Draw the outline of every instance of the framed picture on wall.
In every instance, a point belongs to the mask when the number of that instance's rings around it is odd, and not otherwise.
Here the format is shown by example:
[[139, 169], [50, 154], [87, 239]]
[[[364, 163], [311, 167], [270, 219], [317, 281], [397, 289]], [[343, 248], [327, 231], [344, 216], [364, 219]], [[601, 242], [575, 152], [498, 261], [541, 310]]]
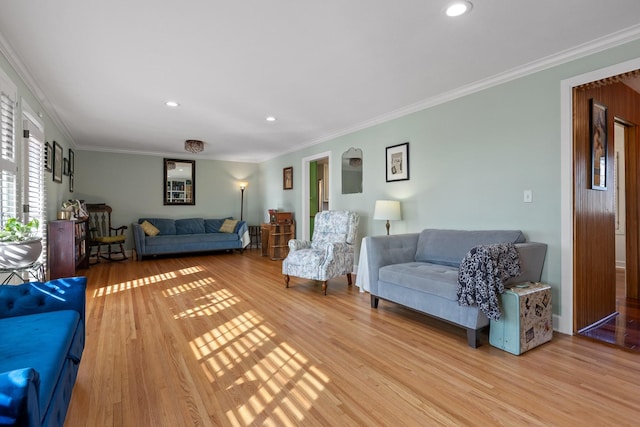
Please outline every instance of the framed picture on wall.
[[51, 172], [52, 170], [52, 154], [53, 156], [52, 148], [51, 144], [49, 142], [45, 142], [44, 161], [44, 167], [47, 172]]
[[409, 180], [409, 142], [404, 143], [392, 146], [386, 148], [386, 182]]
[[63, 150], [60, 144], [54, 141], [53, 152], [53, 181], [58, 183], [62, 183], [63, 169]]
[[69, 190], [70, 192], [74, 192], [74, 177], [73, 173], [69, 175]]
[[287, 167], [283, 169], [283, 188], [284, 190], [288, 190], [293, 189], [293, 167]]
[[608, 141], [607, 134], [607, 107], [591, 98], [590, 107], [590, 127], [591, 149], [591, 188], [595, 190], [607, 190], [606, 176], [607, 168], [607, 145]]
[[69, 149], [68, 157], [69, 161], [69, 174], [72, 175], [74, 174], [75, 168], [75, 155], [74, 151], [70, 148]]

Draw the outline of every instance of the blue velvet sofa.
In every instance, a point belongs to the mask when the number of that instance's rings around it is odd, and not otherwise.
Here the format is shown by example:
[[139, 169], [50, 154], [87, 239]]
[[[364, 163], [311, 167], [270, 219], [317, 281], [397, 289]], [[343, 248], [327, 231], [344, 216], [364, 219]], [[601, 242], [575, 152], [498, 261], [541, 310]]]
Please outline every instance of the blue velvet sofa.
[[501, 243], [513, 243], [518, 253], [520, 265], [520, 275], [510, 279], [504, 284], [512, 284], [540, 280], [547, 248], [546, 244], [526, 241], [524, 234], [518, 230], [483, 230], [479, 231], [426, 229], [419, 233], [369, 237], [367, 245], [367, 258], [372, 308], [377, 308], [379, 299], [391, 301], [459, 326], [466, 328], [469, 347], [478, 347], [478, 331], [489, 325], [489, 319], [476, 305], [462, 306], [458, 304], [457, 292], [458, 272], [462, 260], [471, 249], [477, 246]]
[[[228, 250], [237, 249], [242, 250], [248, 246], [250, 242], [248, 227], [245, 221], [238, 221], [233, 231], [229, 233], [220, 231], [226, 219], [231, 218], [215, 219], [192, 218], [186, 219], [140, 218], [137, 223], [132, 224], [135, 248], [138, 261], [145, 256], [221, 250]], [[142, 225], [145, 221], [151, 224], [159, 231], [157, 235], [147, 235]]]
[[17, 285], [0, 285], [0, 426], [63, 426], [65, 418], [83, 351], [85, 342], [85, 303], [86, 277], [55, 279], [46, 283], [34, 282]]

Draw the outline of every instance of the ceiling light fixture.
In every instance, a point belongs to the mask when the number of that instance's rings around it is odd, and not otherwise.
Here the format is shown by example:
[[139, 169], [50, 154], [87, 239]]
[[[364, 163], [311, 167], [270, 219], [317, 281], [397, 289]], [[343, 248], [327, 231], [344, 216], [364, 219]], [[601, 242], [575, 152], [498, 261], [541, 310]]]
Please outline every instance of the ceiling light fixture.
[[276, 117], [272, 116], [268, 116], [267, 118], [266, 116], [266, 121], [271, 122], [275, 122], [277, 120]]
[[457, 17], [468, 13], [472, 10], [473, 6], [471, 2], [467, 1], [456, 1], [449, 4], [444, 10], [445, 14], [450, 17]]
[[174, 101], [169, 101], [165, 102], [165, 105], [169, 107], [174, 107], [174, 108], [179, 106], [179, 103], [178, 103]]
[[199, 140], [196, 140], [190, 139], [185, 141], [185, 150], [191, 153], [199, 153], [203, 151], [204, 149], [204, 145], [203, 141]]

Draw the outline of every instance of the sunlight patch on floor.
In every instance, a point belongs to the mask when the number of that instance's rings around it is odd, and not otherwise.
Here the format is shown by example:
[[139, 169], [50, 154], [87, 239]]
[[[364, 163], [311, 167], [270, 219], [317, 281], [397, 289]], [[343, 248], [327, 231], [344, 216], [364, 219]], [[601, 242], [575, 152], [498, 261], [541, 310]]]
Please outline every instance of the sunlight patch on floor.
[[176, 286], [162, 290], [162, 296], [169, 297], [174, 296], [182, 293], [194, 290], [200, 288], [207, 287], [212, 284], [216, 282], [213, 278], [208, 277], [203, 279], [199, 279], [191, 282], [180, 283]]
[[[174, 316], [175, 319], [203, 316], [210, 316], [239, 303], [240, 299], [224, 288], [220, 290], [194, 300], [194, 306], [189, 308]], [[172, 296], [170, 294], [166, 296]], [[212, 280], [211, 283], [215, 281]], [[203, 302], [199, 304], [202, 300]]]
[[251, 397], [242, 401], [225, 413], [231, 424], [249, 425], [266, 416], [273, 420], [279, 425], [299, 424], [319, 397], [329, 379], [322, 371], [286, 342], [278, 342], [276, 333], [265, 323], [263, 318], [252, 310], [243, 313], [189, 342], [192, 350], [197, 359], [203, 362], [203, 369], [209, 381], [216, 382], [229, 394], [246, 396], [248, 389], [252, 393]]
[[[176, 271], [168, 272], [115, 284], [107, 285], [97, 289], [94, 293], [94, 297], [100, 297], [145, 286], [156, 283], [160, 283], [169, 280], [178, 278], [180, 276], [184, 276], [204, 271], [203, 267], [197, 266], [181, 269]], [[202, 286], [207, 285], [214, 282], [214, 280], [209, 278], [209, 280], [205, 282], [201, 280], [193, 283], [198, 283]], [[178, 288], [183, 287], [190, 284], [181, 284]], [[182, 292], [189, 289], [183, 289], [179, 291]]]

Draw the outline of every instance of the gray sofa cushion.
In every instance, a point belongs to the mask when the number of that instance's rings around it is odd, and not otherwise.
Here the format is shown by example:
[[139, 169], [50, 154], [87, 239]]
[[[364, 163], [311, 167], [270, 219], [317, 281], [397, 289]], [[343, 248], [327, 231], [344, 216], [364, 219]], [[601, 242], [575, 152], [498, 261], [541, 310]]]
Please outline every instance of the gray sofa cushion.
[[475, 231], [461, 230], [424, 229], [419, 235], [416, 253], [414, 261], [431, 263], [450, 266], [459, 267], [460, 263], [469, 250], [478, 245], [485, 245], [499, 243], [522, 243], [526, 241], [524, 234], [519, 230], [481, 230]]
[[137, 223], [141, 224], [146, 220], [160, 230], [159, 235], [176, 235], [176, 230], [175, 221], [174, 219], [154, 218], [140, 218]]
[[188, 234], [205, 234], [205, 223], [203, 218], [190, 218], [188, 219], [179, 219], [175, 220], [176, 233], [177, 235]]
[[450, 300], [457, 301], [457, 285], [458, 269], [450, 266], [419, 262], [393, 264], [382, 267], [379, 271], [379, 277], [380, 281], [398, 285], [412, 290], [435, 295]]

